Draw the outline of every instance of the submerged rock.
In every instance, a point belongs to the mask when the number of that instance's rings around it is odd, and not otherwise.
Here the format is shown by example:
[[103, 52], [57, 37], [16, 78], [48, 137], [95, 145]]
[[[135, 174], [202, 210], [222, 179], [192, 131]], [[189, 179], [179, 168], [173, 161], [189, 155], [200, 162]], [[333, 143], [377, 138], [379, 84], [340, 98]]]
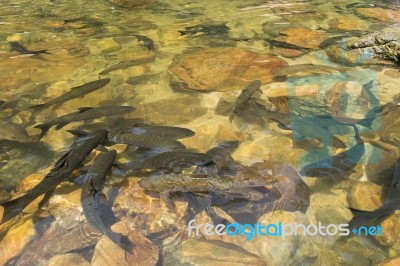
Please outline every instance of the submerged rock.
[[242, 49], [236, 48], [212, 48], [193, 53], [186, 53], [169, 68], [169, 73], [171, 78], [170, 83], [171, 87], [175, 89], [207, 91], [215, 90], [220, 91], [229, 91], [242, 89], [251, 81], [257, 79], [261, 80], [264, 84], [272, 81], [273, 77], [272, 70], [288, 65], [285, 61], [275, 56], [259, 54]]
[[396, 31], [389, 31], [385, 32], [376, 32], [362, 36], [356, 39], [349, 40], [345, 42], [332, 45], [326, 49], [327, 55], [336, 63], [348, 65], [378, 63], [383, 63], [382, 60], [391, 60], [397, 62], [400, 60], [400, 32]]
[[381, 206], [383, 202], [383, 190], [381, 186], [368, 182], [352, 181], [350, 185], [347, 197], [348, 204], [351, 208], [359, 210], [371, 211]]
[[323, 33], [318, 32], [310, 29], [308, 28], [300, 27], [298, 28], [292, 28], [282, 31], [280, 37], [276, 38], [276, 40], [287, 42], [287, 43], [295, 45], [306, 48], [315, 49], [325, 40], [329, 37]]
[[383, 229], [383, 235], [376, 235], [375, 238], [378, 242], [380, 244], [384, 246], [391, 246], [395, 244], [398, 241], [400, 233], [400, 224], [396, 215], [392, 214], [383, 221], [382, 221], [380, 225]]
[[177, 260], [179, 260], [181, 264], [185, 265], [187, 264], [200, 266], [203, 265], [211, 265], [222, 266], [227, 264], [236, 266], [243, 265], [262, 265], [264, 264], [261, 258], [245, 250], [238, 246], [220, 241], [209, 240], [205, 241], [191, 238], [183, 242], [182, 245], [181, 250], [175, 254]]
[[376, 7], [372, 7], [368, 8], [357, 8], [356, 12], [363, 16], [376, 19], [380, 21], [387, 22], [400, 22], [400, 11], [398, 10], [388, 9]]
[[36, 232], [34, 223], [31, 215], [24, 217], [11, 227], [0, 241], [0, 265], [5, 265], [7, 261], [16, 256], [20, 254], [20, 253], [29, 242], [36, 236], [37, 232]]
[[[318, 259], [319, 251], [317, 247], [312, 241], [310, 236], [305, 236], [300, 233], [299, 235], [292, 235], [284, 238], [281, 236], [263, 236], [257, 235], [254, 241], [259, 251], [260, 256], [264, 259], [264, 262], [268, 265], [313, 265], [316, 261]], [[307, 226], [309, 224], [307, 216], [299, 212], [276, 211], [263, 215], [259, 220], [263, 225], [268, 224], [282, 222], [282, 224], [287, 224], [300, 223]]]
[[66, 253], [66, 254], [54, 256], [49, 260], [47, 265], [50, 266], [67, 266], [71, 265], [78, 266], [89, 266], [90, 264], [87, 260], [80, 255], [73, 253]]

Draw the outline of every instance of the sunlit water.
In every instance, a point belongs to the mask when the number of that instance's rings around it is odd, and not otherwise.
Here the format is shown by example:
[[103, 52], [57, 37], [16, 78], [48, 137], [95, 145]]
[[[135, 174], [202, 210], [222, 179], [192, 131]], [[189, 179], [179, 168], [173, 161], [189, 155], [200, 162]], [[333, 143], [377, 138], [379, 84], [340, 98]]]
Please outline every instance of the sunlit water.
[[[0, 191], [4, 201], [16, 191], [26, 191], [46, 173], [71, 144], [74, 138], [67, 130], [97, 122], [105, 121], [104, 128], [114, 128], [124, 119], [158, 125], [180, 126], [193, 130], [197, 135], [181, 141], [190, 149], [204, 152], [224, 141], [240, 140], [239, 148], [233, 153], [233, 158], [244, 165], [270, 160], [290, 165], [299, 172], [303, 165], [344, 149], [319, 149], [319, 144], [313, 141], [294, 141], [298, 137], [290, 131], [279, 128], [276, 123], [249, 115], [235, 118], [231, 124], [226, 115], [215, 115], [217, 103], [222, 98], [234, 101], [244, 86], [230, 90], [209, 92], [174, 90], [168, 69], [185, 55], [212, 48], [234, 47], [260, 54], [276, 55], [291, 65], [302, 64], [320, 64], [338, 67], [318, 46], [298, 57], [283, 57], [278, 48], [264, 43], [263, 38], [279, 40], [279, 35], [267, 31], [283, 25], [288, 28], [307, 28], [329, 38], [357, 30], [368, 32], [398, 29], [400, 17], [382, 21], [360, 14], [356, 8], [388, 8], [400, 16], [400, 4], [396, 1], [337, 2], [321, 1], [302, 2], [288, 1], [162, 1], [143, 7], [121, 8], [102, 0], [90, 1], [13, 1], [3, 0], [0, 5], [0, 100], [16, 105], [0, 112], [1, 124], [0, 139], [21, 142], [15, 147], [7, 141], [1, 144], [13, 146], [0, 151]], [[399, 222], [395, 215], [392, 236], [398, 240], [385, 245], [371, 237], [356, 237], [345, 239], [337, 237], [303, 237], [283, 243], [276, 239], [265, 241], [261, 237], [247, 242], [242, 239], [215, 238], [224, 251], [216, 251], [199, 240], [201, 244], [189, 242], [187, 237], [178, 237], [177, 244], [170, 237], [163, 243], [164, 265], [211, 265], [225, 255], [228, 261], [235, 262], [236, 256], [256, 256], [246, 262], [252, 265], [294, 264], [315, 265], [367, 265], [400, 255]], [[367, 143], [364, 156], [352, 173], [348, 172], [344, 179], [323, 179], [303, 177], [311, 192], [310, 205], [304, 215], [288, 218], [287, 222], [301, 222], [305, 219], [313, 223], [347, 223], [352, 217], [348, 203], [352, 187], [351, 180], [376, 182], [379, 191], [389, 186], [392, 175], [380, 173], [393, 168], [394, 160], [385, 161], [392, 153]], [[85, 220], [80, 208], [80, 186], [67, 184], [56, 191], [46, 211], [35, 212], [34, 207], [11, 224], [3, 226], [0, 245], [1, 264], [28, 265], [27, 259], [18, 261], [18, 256], [30, 258], [44, 247], [32, 245], [33, 241], [39, 241], [48, 228], [57, 224], [68, 229], [76, 227]], [[136, 177], [122, 178], [116, 169], [105, 188], [106, 195], [112, 199], [119, 195], [113, 207], [119, 219], [128, 221], [141, 233], [163, 231], [173, 224], [182, 227], [181, 219], [187, 204], [182, 196], [176, 204], [177, 213], [171, 213], [155, 193], [147, 195], [138, 187]], [[288, 86], [302, 86], [311, 89], [316, 85], [324, 91], [339, 81], [352, 81], [363, 85], [374, 79], [377, 85], [376, 95], [381, 105], [390, 101], [400, 92], [398, 85], [399, 68], [388, 61], [386, 66], [354, 64], [347, 74], [315, 76], [311, 73], [286, 81], [266, 82], [262, 84], [263, 95], [257, 97], [267, 101], [268, 91]], [[124, 105], [137, 107], [132, 114], [90, 121], [71, 123], [61, 130], [51, 129], [39, 143], [35, 141], [40, 131], [32, 126], [72, 112], [82, 106]], [[100, 78], [99, 73], [108, 67], [122, 61], [144, 59], [143, 63], [117, 70], [101, 76], [112, 80], [104, 88], [33, 115], [29, 106], [46, 102], [66, 92], [71, 88]], [[222, 22], [229, 28], [227, 32], [211, 34], [180, 34], [187, 27], [210, 22]], [[331, 128], [349, 148], [354, 145], [354, 132], [351, 126]], [[49, 53], [38, 56], [24, 55], [10, 49], [10, 42], [19, 42], [30, 50], [46, 49]], [[290, 111], [302, 111], [312, 115], [327, 114], [303, 103], [294, 101], [289, 104]], [[374, 131], [361, 127], [360, 131], [367, 136], [385, 133], [385, 125], [378, 116]], [[123, 153], [125, 145], [118, 145], [118, 161], [125, 162], [131, 158], [128, 153]], [[72, 250], [91, 262], [93, 246], [88, 250]], [[45, 265], [51, 257], [41, 256], [31, 263]], [[154, 41], [154, 49], [136, 36], [145, 36]], [[345, 29], [337, 30], [336, 19], [342, 19]], [[199, 222], [210, 222], [208, 216], [202, 213]], [[219, 75], [214, 72], [214, 76], [203, 76], [204, 82]], [[268, 216], [262, 222], [274, 220]], [[293, 251], [286, 254], [280, 248]], [[272, 259], [268, 256], [284, 257], [279, 259]], [[393, 127], [394, 135], [399, 127]], [[230, 249], [240, 253], [233, 255]], [[140, 258], [147, 257], [144, 251]], [[220, 244], [225, 242], [236, 246]]]

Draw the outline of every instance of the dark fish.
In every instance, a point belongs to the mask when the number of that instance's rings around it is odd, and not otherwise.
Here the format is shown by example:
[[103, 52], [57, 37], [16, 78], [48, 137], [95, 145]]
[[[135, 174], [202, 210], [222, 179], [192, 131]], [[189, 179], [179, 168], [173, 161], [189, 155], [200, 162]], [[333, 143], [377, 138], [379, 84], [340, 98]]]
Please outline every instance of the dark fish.
[[33, 106], [29, 107], [35, 109], [39, 109], [36, 111], [39, 111], [49, 107], [53, 105], [58, 105], [73, 99], [77, 98], [94, 91], [103, 87], [109, 83], [110, 79], [108, 78], [106, 79], [102, 79], [94, 81], [75, 87], [74, 87], [68, 92], [60, 96], [53, 99], [46, 103]]
[[43, 137], [52, 126], [57, 125], [56, 130], [60, 129], [69, 123], [77, 121], [85, 120], [94, 119], [101, 117], [121, 115], [129, 113], [135, 110], [135, 107], [125, 106], [104, 106], [102, 107], [85, 107], [79, 108], [79, 111], [62, 116], [51, 121], [43, 124], [36, 125], [35, 128], [38, 128], [42, 130], [41, 135], [40, 133], [39, 140]]
[[276, 47], [288, 49], [300, 50], [305, 51], [309, 51], [313, 49], [299, 46], [285, 42], [281, 41], [279, 41], [271, 39], [262, 39], [271, 46]]
[[363, 211], [352, 209], [356, 215], [349, 223], [349, 227], [350, 229], [361, 226], [366, 226], [377, 225], [385, 218], [389, 215], [394, 213], [396, 210], [400, 210], [400, 158], [398, 158], [395, 169], [393, 174], [393, 178], [389, 190], [388, 194], [383, 204], [378, 208], [372, 211]]
[[273, 111], [269, 110], [264, 106], [257, 103], [258, 107], [260, 108], [260, 112], [264, 113], [264, 117], [278, 123], [279, 126], [284, 129], [289, 129], [293, 131], [306, 138], [319, 139], [323, 144], [339, 148], [345, 148], [346, 144], [337, 137], [333, 135], [330, 131], [313, 122], [313, 118], [306, 117], [302, 117], [298, 115], [292, 114], [283, 113], [278, 111]]
[[30, 54], [34, 55], [43, 54], [51, 54], [45, 50], [37, 50], [35, 51], [29, 50], [19, 43], [17, 42], [10, 42], [11, 50], [12, 51], [16, 51], [22, 54]]
[[306, 165], [301, 169], [300, 174], [304, 176], [317, 177], [327, 177], [333, 175], [339, 174], [343, 177], [346, 173], [346, 172], [354, 168], [364, 154], [365, 148], [363, 140], [359, 137], [359, 133], [357, 127], [353, 125], [355, 132], [355, 138], [357, 142], [353, 147], [345, 151], [328, 158], [323, 159], [319, 161]]
[[140, 123], [137, 123], [133, 128], [125, 129], [121, 129], [121, 132], [125, 133], [140, 134], [144, 134], [155, 135], [161, 137], [169, 138], [174, 139], [188, 138], [194, 136], [196, 132], [194, 132], [189, 129], [180, 127], [168, 126], [164, 126], [148, 125]]
[[239, 145], [239, 141], [229, 141], [221, 144], [217, 146], [212, 148], [205, 153], [210, 156], [215, 164], [211, 165], [204, 165], [198, 166], [194, 172], [194, 174], [203, 174], [210, 175], [217, 174], [221, 176], [227, 175], [231, 174], [239, 168], [240, 168], [240, 164], [239, 164], [232, 158], [231, 154], [237, 149]]
[[142, 43], [148, 50], [153, 51], [155, 49], [154, 42], [153, 40], [145, 36], [141, 35], [134, 35], [140, 43]]
[[245, 88], [238, 97], [234, 104], [231, 112], [229, 116], [229, 120], [231, 123], [234, 117], [238, 112], [250, 99], [255, 92], [259, 89], [261, 85], [261, 81], [257, 80], [254, 80], [245, 87]]
[[122, 169], [130, 170], [149, 169], [162, 169], [173, 170], [178, 173], [182, 168], [184, 168], [196, 165], [204, 165], [212, 162], [212, 158], [205, 154], [193, 152], [183, 151], [170, 151], [156, 154], [148, 157], [138, 158], [126, 164], [121, 166]]
[[263, 161], [255, 164], [249, 167], [243, 167], [237, 171], [237, 181], [256, 178], [265, 177], [273, 178], [276, 181], [266, 187], [255, 187], [254, 189], [265, 194], [263, 198], [259, 200], [253, 201], [246, 199], [239, 201], [229, 195], [214, 195], [212, 202], [212, 206], [218, 206], [240, 223], [244, 224], [249, 223], [254, 224], [264, 214], [275, 210], [292, 211], [300, 211], [304, 213], [307, 211], [310, 201], [310, 191], [308, 187], [301, 178], [295, 169], [287, 165], [269, 161]]
[[271, 178], [264, 178], [241, 180], [240, 181], [234, 178], [228, 177], [221, 178], [217, 176], [204, 176], [184, 174], [175, 174], [171, 173], [169, 174], [148, 176], [143, 178], [139, 181], [140, 186], [146, 190], [160, 192], [162, 198], [167, 202], [165, 203], [170, 204], [169, 194], [173, 192], [201, 192], [205, 193], [212, 192], [219, 194], [233, 194], [238, 198], [245, 198], [251, 200], [260, 200], [265, 196], [261, 193], [251, 188], [256, 187], [263, 187], [276, 181]]
[[146, 63], [148, 63], [154, 60], [154, 57], [143, 57], [145, 58], [140, 58], [136, 59], [123, 61], [110, 66], [105, 69], [98, 74], [100, 75], [104, 75], [116, 70], [125, 69], [133, 66], [140, 65]]
[[270, 193], [277, 193], [279, 199], [273, 203], [274, 210], [297, 211], [306, 212], [310, 203], [310, 195], [311, 193], [309, 188], [299, 175], [296, 170], [291, 167], [287, 165], [281, 164], [277, 164], [273, 166], [274, 176], [276, 179], [276, 183], [273, 184]]
[[226, 22], [208, 22], [210, 23], [205, 23], [193, 26], [187, 27], [185, 27], [185, 30], [178, 31], [182, 36], [187, 35], [194, 35], [198, 33], [203, 33], [207, 35], [221, 35], [226, 34], [229, 32], [230, 28], [226, 26]]
[[104, 186], [104, 182], [107, 174], [110, 171], [117, 154], [115, 150], [113, 150], [104, 153], [96, 157], [94, 163], [89, 169], [82, 186], [81, 197], [81, 203], [84, 214], [89, 224], [90, 224], [117, 244], [120, 244], [121, 239], [121, 235], [114, 232], [105, 226], [100, 216], [100, 198], [102, 195], [102, 191]]
[[182, 143], [174, 139], [167, 138], [158, 136], [157, 135], [143, 134], [125, 133], [111, 132], [108, 138], [108, 142], [114, 144], [118, 143], [121, 144], [126, 144], [143, 148], [151, 148], [149, 149], [158, 148], [179, 149], [183, 149], [186, 147]]
[[[51, 170], [40, 183], [21, 197], [1, 204], [4, 209], [2, 220], [2, 223], [12, 218], [17, 215], [30, 203], [39, 196], [46, 193], [47, 197], [48, 198], [54, 190], [61, 182], [66, 181], [73, 171], [75, 169], [79, 167], [86, 158], [92, 151], [95, 148], [105, 140], [107, 134], [107, 130], [100, 130], [93, 133], [83, 140], [78, 141], [73, 144], [70, 150], [59, 159]], [[43, 200], [40, 204], [44, 203]]]

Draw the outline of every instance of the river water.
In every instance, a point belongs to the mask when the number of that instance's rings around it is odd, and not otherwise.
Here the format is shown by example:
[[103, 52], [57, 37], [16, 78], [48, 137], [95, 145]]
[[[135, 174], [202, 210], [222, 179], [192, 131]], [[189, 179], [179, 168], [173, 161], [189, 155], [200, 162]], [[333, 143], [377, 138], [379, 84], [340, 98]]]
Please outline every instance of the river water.
[[[398, 102], [394, 102], [388, 112], [379, 112], [379, 107], [398, 98], [400, 70], [391, 53], [379, 50], [387, 42], [372, 41], [371, 50], [346, 46], [346, 42], [371, 33], [396, 32], [397, 39], [392, 40], [399, 61], [400, 2], [396, 1], [177, 1], [156, 1], [126, 8], [106, 1], [59, 0], [15, 1], [3, 0], [0, 5], [0, 202], [16, 198], [33, 188], [71, 146], [75, 137], [66, 130], [85, 130], [127, 128], [139, 123], [189, 128], [196, 135], [180, 140], [189, 151], [203, 152], [228, 141], [237, 141], [238, 148], [231, 150], [233, 159], [256, 176], [273, 176], [278, 185], [267, 184], [261, 188], [267, 192], [265, 199], [255, 202], [226, 187], [222, 197], [212, 189], [200, 192], [189, 185], [172, 196], [175, 206], [172, 210], [160, 193], [145, 191], [138, 182], [144, 173], [124, 174], [114, 166], [103, 191], [119, 223], [110, 228], [127, 236], [137, 246], [121, 248], [105, 236], [86, 242], [70, 233], [88, 225], [82, 212], [80, 183], [63, 182], [42, 209], [38, 211], [36, 198], [20, 215], [0, 225], [0, 265], [90, 265], [227, 265], [370, 265], [392, 259], [394, 264], [400, 260], [400, 220], [394, 211], [374, 225], [384, 228], [381, 236], [349, 231], [349, 236], [334, 234], [271, 236], [256, 235], [246, 240], [249, 228], [237, 236], [201, 234], [189, 237], [185, 213], [189, 202], [197, 202], [190, 195], [201, 198], [199, 205], [209, 197], [213, 202], [212, 211], [231, 222], [247, 223], [243, 217], [252, 217], [248, 223], [283, 224], [347, 225], [358, 212], [349, 209], [372, 211], [383, 204], [390, 189], [399, 146]], [[53, 126], [39, 142], [40, 130], [34, 126], [76, 111], [79, 107], [122, 106], [136, 107], [133, 113], [74, 122], [57, 131]], [[111, 81], [102, 88], [37, 112], [32, 106], [45, 103], [83, 84], [108, 77]], [[261, 80], [261, 88], [240, 106], [232, 119], [232, 108], [241, 91], [253, 80]], [[108, 148], [118, 150], [117, 163], [128, 162], [140, 154], [121, 143]], [[205, 210], [200, 210], [194, 224], [216, 224]], [[316, 168], [314, 163], [325, 158], [323, 169], [306, 171], [303, 167]], [[93, 157], [101, 152], [96, 150], [82, 164], [91, 166]], [[291, 123], [286, 123], [276, 113], [284, 113]], [[241, 182], [239, 173], [230, 177]], [[246, 180], [256, 178], [250, 174]]]

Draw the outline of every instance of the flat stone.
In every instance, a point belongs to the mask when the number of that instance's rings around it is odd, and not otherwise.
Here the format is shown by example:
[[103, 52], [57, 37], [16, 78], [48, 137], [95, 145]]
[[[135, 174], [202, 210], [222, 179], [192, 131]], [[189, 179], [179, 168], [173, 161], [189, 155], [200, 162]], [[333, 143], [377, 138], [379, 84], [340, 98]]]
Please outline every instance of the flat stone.
[[169, 67], [169, 72], [171, 79], [170, 84], [172, 88], [182, 90], [191, 90], [208, 91], [212, 90], [227, 91], [242, 89], [251, 81], [257, 79], [261, 80], [264, 84], [272, 81], [273, 77], [272, 70], [278, 68], [288, 65], [285, 61], [274, 56], [259, 54], [245, 50], [236, 48], [212, 48], [189, 54], [183, 54], [181, 58]]
[[24, 248], [36, 235], [35, 225], [32, 219], [32, 216], [29, 215], [24, 217], [21, 219], [9, 229], [4, 237], [0, 242], [0, 265], [4, 265], [7, 261], [15, 256], [19, 255]]
[[346, 17], [342, 16], [344, 17], [338, 17], [330, 20], [329, 23], [329, 28], [331, 28], [343, 30], [364, 30], [368, 28], [362, 20], [356, 18]]
[[236, 266], [243, 265], [264, 265], [262, 259], [244, 250], [238, 246], [228, 245], [221, 241], [203, 241], [191, 238], [187, 240], [182, 243], [182, 247], [181, 254], [176, 254], [179, 256], [182, 263], [188, 263], [191, 265], [211, 265], [222, 266], [227, 264]]
[[[301, 233], [296, 236], [294, 235], [284, 238], [281, 236], [263, 236], [257, 235], [254, 241], [259, 251], [260, 255], [264, 260], [267, 265], [293, 265], [308, 264], [314, 262], [318, 257], [319, 251], [316, 245], [311, 240], [311, 238], [306, 237]], [[307, 226], [309, 223], [307, 216], [305, 214], [298, 212], [287, 212], [278, 210], [268, 213], [260, 217], [259, 221], [262, 224], [268, 224], [281, 222], [284, 224], [300, 223]]]
[[349, 207], [359, 210], [372, 211], [379, 207], [383, 204], [383, 191], [382, 187], [373, 183], [367, 182], [356, 181], [352, 181], [347, 195], [347, 199]]
[[322, 42], [328, 38], [325, 34], [315, 31], [311, 29], [307, 28], [297, 27], [299, 28], [293, 28], [282, 31], [282, 36], [275, 39], [281, 41], [282, 41], [302, 47], [307, 48], [316, 49]]
[[395, 266], [400, 265], [400, 256], [396, 256], [398, 257], [391, 258], [387, 260], [381, 262], [376, 265], [378, 266]]
[[400, 22], [400, 12], [399, 10], [387, 9], [376, 7], [372, 7], [370, 8], [358, 8], [357, 7], [356, 12], [366, 17], [373, 18], [380, 21], [387, 22]]
[[67, 266], [71, 265], [78, 266], [89, 266], [90, 264], [89, 262], [80, 255], [73, 253], [65, 253], [67, 254], [59, 255], [55, 256], [51, 258], [48, 262], [48, 266]]

